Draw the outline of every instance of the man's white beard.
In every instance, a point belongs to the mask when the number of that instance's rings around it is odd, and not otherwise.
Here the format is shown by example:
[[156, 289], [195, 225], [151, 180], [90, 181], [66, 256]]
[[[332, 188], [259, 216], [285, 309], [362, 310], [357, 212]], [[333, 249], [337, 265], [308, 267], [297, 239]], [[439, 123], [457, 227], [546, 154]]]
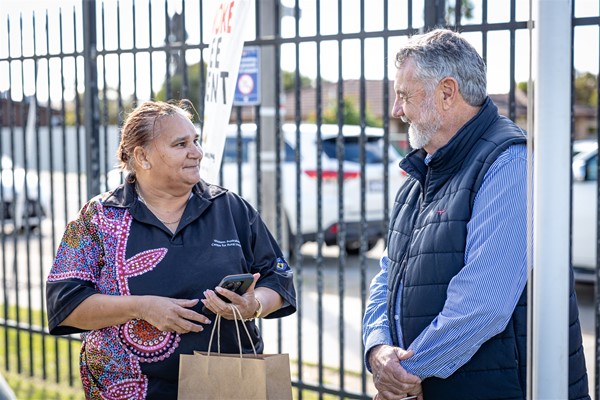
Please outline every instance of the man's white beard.
[[422, 123], [417, 123], [410, 121], [408, 133], [410, 146], [415, 149], [420, 149], [429, 144], [432, 138], [441, 127], [441, 119], [431, 99], [422, 106], [421, 110], [423, 118], [421, 117]]
[[409, 138], [409, 142], [410, 146], [414, 149], [421, 149], [429, 143], [434, 132], [432, 132], [429, 130], [422, 132], [413, 124], [410, 124], [408, 132]]

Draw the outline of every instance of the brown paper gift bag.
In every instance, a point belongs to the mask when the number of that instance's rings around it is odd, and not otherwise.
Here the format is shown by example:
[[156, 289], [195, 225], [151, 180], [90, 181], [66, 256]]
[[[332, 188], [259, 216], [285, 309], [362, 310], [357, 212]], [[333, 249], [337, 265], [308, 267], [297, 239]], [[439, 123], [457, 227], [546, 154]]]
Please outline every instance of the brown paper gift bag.
[[[289, 358], [288, 354], [242, 354], [239, 329], [236, 323], [240, 354], [226, 354], [220, 353], [220, 337], [218, 343], [218, 353], [202, 352], [196, 352], [192, 355], [180, 355], [180, 362], [178, 394], [178, 400], [214, 400], [218, 399], [227, 400], [260, 400], [264, 399], [277, 400], [291, 400], [292, 396]], [[210, 350], [215, 329], [220, 331], [220, 316], [217, 316], [210, 339], [209, 348]], [[231, 307], [235, 312], [239, 313], [236, 307]], [[247, 327], [242, 323], [248, 335]]]

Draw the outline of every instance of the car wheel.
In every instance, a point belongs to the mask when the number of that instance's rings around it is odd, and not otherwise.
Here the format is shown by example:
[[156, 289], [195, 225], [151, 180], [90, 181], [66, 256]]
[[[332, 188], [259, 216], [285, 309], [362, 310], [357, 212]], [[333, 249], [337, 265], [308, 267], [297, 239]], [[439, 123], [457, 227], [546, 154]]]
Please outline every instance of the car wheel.
[[28, 230], [29, 232], [33, 232], [37, 230], [40, 226], [40, 225], [36, 223], [34, 224], [30, 224], [27, 228], [26, 226], [22, 226], [21, 229], [24, 233], [25, 232]]
[[[347, 242], [346, 246], [346, 250], [347, 254], [352, 255], [356, 255], [360, 254], [360, 248], [361, 244], [360, 240], [355, 240], [357, 241], [351, 241]], [[367, 251], [371, 250], [372, 249], [376, 246], [379, 239], [368, 239], [367, 244]]]
[[283, 241], [282, 245], [282, 249], [285, 254], [287, 249], [287, 259], [292, 260], [295, 255], [295, 237], [291, 230], [288, 216], [285, 214], [283, 230], [285, 232], [285, 236], [282, 241]]
[[[22, 218], [18, 227], [16, 227], [19, 233], [25, 233], [32, 232], [41, 227], [41, 221], [45, 214], [44, 210], [42, 206], [38, 201], [34, 200], [28, 200], [22, 214]], [[12, 211], [14, 216], [14, 203]]]

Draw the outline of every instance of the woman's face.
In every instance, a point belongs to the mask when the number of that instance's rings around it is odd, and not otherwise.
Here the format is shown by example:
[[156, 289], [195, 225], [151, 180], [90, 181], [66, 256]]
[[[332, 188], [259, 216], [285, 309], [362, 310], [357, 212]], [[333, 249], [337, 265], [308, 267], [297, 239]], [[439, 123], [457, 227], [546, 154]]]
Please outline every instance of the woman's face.
[[167, 187], [192, 186], [200, 181], [200, 162], [203, 156], [203, 152], [199, 144], [199, 135], [190, 120], [184, 116], [179, 114], [164, 116], [158, 119], [155, 126], [155, 136], [146, 149], [146, 157], [149, 164], [148, 175], [155, 183]]

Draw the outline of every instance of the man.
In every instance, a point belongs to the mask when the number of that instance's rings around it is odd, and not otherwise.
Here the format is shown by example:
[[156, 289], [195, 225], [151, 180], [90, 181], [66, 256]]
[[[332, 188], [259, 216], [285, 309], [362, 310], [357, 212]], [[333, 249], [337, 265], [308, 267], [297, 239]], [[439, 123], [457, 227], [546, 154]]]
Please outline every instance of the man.
[[[525, 133], [508, 119], [499, 115], [497, 108], [486, 93], [486, 68], [483, 60], [469, 43], [456, 32], [439, 29], [411, 38], [396, 55], [395, 101], [391, 115], [410, 124], [409, 139], [414, 150], [399, 164], [410, 176], [399, 190], [391, 217], [387, 249], [381, 260], [381, 271], [371, 282], [369, 303], [364, 317], [365, 364], [373, 373], [377, 399], [397, 399], [412, 395], [422, 399], [526, 399], [527, 269], [527, 154]], [[569, 360], [569, 399], [590, 399], [574, 289], [571, 284]]]

